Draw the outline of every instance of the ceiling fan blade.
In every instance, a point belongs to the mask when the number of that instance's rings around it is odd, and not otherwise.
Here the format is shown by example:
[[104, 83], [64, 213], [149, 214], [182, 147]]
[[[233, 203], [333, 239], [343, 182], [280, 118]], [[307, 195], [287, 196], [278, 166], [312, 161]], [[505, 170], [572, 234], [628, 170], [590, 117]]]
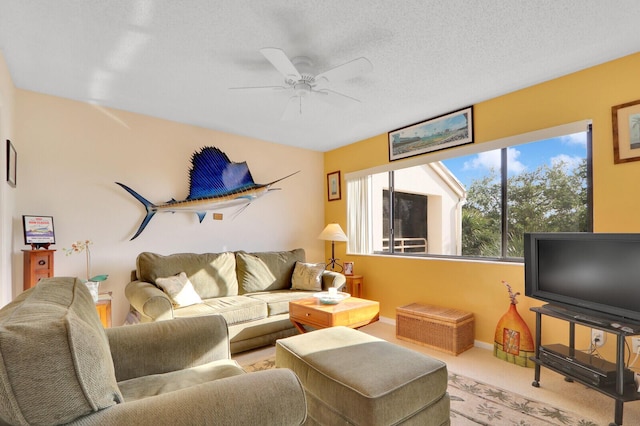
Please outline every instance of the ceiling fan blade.
[[280, 86], [246, 86], [244, 87], [230, 87], [229, 90], [248, 91], [277, 91], [286, 90], [290, 89], [290, 87]]
[[329, 70], [315, 76], [316, 83], [320, 80], [326, 80], [327, 82], [344, 81], [361, 75], [371, 71], [373, 67], [370, 61], [364, 57], [360, 57], [344, 64], [335, 67]]
[[302, 115], [302, 96], [293, 96], [289, 99], [281, 118], [281, 120], [285, 121], [292, 120], [298, 118]]
[[317, 98], [322, 100], [335, 106], [343, 107], [341, 106], [351, 105], [355, 103], [360, 103], [361, 101], [357, 99], [352, 97], [332, 90], [326, 89], [312, 91], [313, 93], [318, 95]]
[[260, 51], [266, 59], [270, 61], [273, 66], [284, 76], [286, 80], [300, 80], [302, 77], [296, 68], [283, 50], [278, 48], [262, 48]]

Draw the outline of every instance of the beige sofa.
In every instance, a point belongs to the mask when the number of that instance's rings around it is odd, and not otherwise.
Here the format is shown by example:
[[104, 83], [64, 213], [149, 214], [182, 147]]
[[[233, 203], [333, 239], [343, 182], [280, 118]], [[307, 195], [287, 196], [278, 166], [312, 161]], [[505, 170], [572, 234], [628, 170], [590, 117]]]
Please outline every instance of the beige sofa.
[[85, 285], [75, 278], [49, 278], [41, 280], [37, 286], [24, 292], [0, 311], [0, 424], [21, 425], [50, 425], [67, 423], [78, 425], [236, 425], [301, 425], [306, 418], [305, 395], [298, 379], [290, 369], [275, 369], [246, 374], [231, 358], [226, 325], [223, 316], [214, 315], [103, 329], [91, 296]]
[[[314, 292], [334, 287], [342, 288], [346, 281], [344, 275], [331, 271], [325, 271], [323, 265], [305, 264], [305, 253], [303, 249], [286, 251], [247, 253], [243, 251], [199, 254], [187, 253], [164, 255], [144, 252], [137, 257], [133, 280], [126, 286], [125, 293], [133, 312], [141, 322], [148, 322], [214, 314], [221, 314], [228, 323], [232, 354], [275, 343], [277, 339], [298, 334], [290, 320], [288, 311], [289, 301], [312, 296]], [[176, 303], [166, 288], [161, 288], [167, 278], [173, 280], [183, 272], [181, 285], [187, 277], [195, 300], [189, 300], [184, 304]]]

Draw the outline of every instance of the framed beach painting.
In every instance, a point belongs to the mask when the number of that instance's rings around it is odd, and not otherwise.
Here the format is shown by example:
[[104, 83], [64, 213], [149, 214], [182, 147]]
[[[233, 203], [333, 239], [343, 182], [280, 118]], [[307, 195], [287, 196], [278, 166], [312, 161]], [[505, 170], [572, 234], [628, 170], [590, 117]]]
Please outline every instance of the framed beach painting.
[[614, 147], [614, 163], [616, 164], [640, 160], [640, 100], [630, 102], [614, 106], [612, 108], [613, 143]]
[[466, 144], [473, 143], [473, 106], [423, 121], [388, 133], [389, 153], [389, 161], [391, 161]]

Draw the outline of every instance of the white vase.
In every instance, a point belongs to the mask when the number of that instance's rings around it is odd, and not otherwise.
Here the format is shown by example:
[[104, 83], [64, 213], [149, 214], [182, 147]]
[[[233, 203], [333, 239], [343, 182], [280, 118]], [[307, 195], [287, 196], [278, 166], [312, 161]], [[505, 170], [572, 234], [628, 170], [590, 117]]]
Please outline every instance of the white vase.
[[100, 283], [96, 281], [88, 281], [85, 283], [89, 290], [93, 299], [94, 303], [98, 303], [99, 293], [99, 285]]

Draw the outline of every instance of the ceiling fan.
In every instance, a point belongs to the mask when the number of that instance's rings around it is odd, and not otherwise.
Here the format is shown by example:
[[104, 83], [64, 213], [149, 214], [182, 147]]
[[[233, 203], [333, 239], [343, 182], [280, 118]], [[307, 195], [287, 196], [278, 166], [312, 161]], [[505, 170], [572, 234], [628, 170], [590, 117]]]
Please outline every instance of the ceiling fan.
[[318, 99], [339, 106], [361, 101], [357, 99], [329, 88], [332, 83], [347, 80], [369, 72], [373, 69], [371, 62], [363, 56], [316, 75], [306, 72], [312, 64], [308, 57], [295, 57], [290, 59], [282, 49], [276, 48], [261, 48], [260, 53], [284, 76], [284, 85], [278, 86], [233, 87], [232, 90], [249, 90], [286, 91], [291, 94], [281, 117], [284, 121], [302, 116], [304, 103], [311, 99]]

